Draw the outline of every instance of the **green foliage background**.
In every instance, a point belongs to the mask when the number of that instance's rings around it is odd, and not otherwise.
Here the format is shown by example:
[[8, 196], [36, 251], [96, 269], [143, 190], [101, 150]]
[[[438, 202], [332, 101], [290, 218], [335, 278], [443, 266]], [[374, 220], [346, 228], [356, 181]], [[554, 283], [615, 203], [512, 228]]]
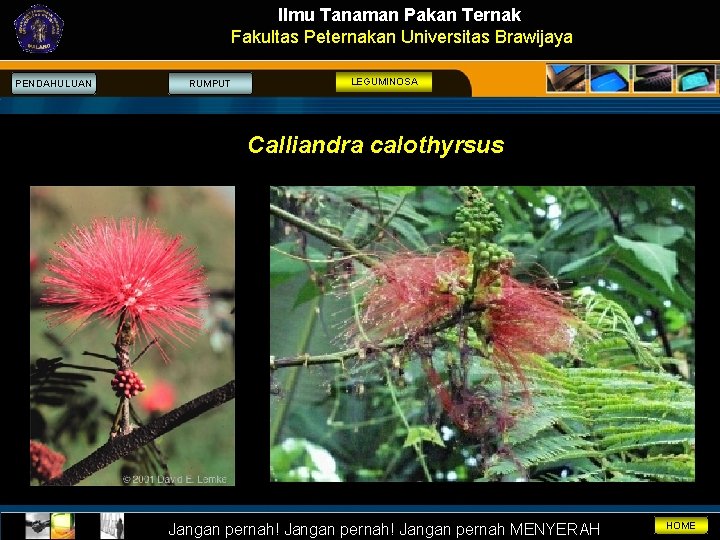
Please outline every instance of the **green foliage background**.
[[[495, 241], [516, 254], [516, 274], [520, 279], [558, 287], [575, 295], [585, 318], [602, 336], [584, 350], [582, 359], [540, 359], [528, 373], [534, 394], [535, 413], [524, 417], [507, 435], [507, 443], [531, 480], [597, 481], [694, 480], [694, 403], [695, 193], [693, 187], [489, 186], [481, 188], [505, 223]], [[468, 440], [439, 414], [416, 361], [407, 363], [403, 377], [392, 377], [388, 386], [387, 358], [348, 361], [345, 366], [282, 369], [275, 372], [270, 386], [282, 393], [270, 399], [271, 477], [276, 480], [379, 480], [412, 481], [426, 478], [413, 443], [419, 444], [433, 480], [508, 480], [520, 475], [516, 462], [495, 455], [480, 473], [477, 441]], [[457, 188], [442, 186], [408, 186], [376, 187], [271, 187], [271, 202], [373, 253], [410, 249], [424, 251], [440, 245], [455, 226], [453, 215], [460, 201]], [[271, 217], [271, 245], [314, 262], [308, 263], [271, 251], [270, 352], [276, 358], [329, 353], [348, 347], [338, 336], [352, 314], [350, 299], [337, 280], [317, 280], [328, 268], [320, 262], [332, 252], [328, 246]], [[493, 368], [478, 357], [476, 378], [484, 381]], [[398, 398], [402, 415], [392, 401], [393, 394]], [[298, 247], [298, 237], [308, 244]]]
[[[76, 225], [86, 225], [95, 217], [132, 217], [156, 219], [158, 225], [169, 234], [184, 236], [183, 246], [196, 246], [199, 261], [206, 268], [209, 288], [234, 290], [234, 215], [227, 202], [207, 188], [170, 187], [153, 188], [158, 210], [151, 214], [143, 203], [143, 187], [32, 187], [31, 193], [30, 249], [39, 256], [39, 266], [30, 276], [31, 307], [30, 314], [30, 365], [40, 358], [63, 357], [63, 362], [104, 368], [113, 367], [109, 362], [81, 355], [85, 350], [114, 356], [112, 345], [116, 324], [97, 321], [71, 336], [75, 327], [72, 323], [50, 329], [45, 319], [46, 309], [37, 306], [50, 249]], [[175, 407], [234, 379], [234, 353], [231, 339], [234, 299], [212, 301], [206, 328], [188, 346], [164, 344], [172, 362], [166, 365], [154, 347], [137, 363], [137, 370], [151, 389], [154, 381], [165, 380], [175, 388]], [[32, 405], [45, 421], [33, 413], [31, 427], [36, 438], [67, 455], [66, 467], [78, 462], [107, 441], [112, 421], [106, 414], [115, 414], [118, 402], [110, 388], [110, 374], [61, 370], [91, 376], [84, 387], [76, 388], [74, 394], [64, 395], [57, 406], [40, 403]], [[235, 416], [233, 402], [209, 412], [158, 439], [156, 443], [165, 455], [171, 476], [225, 476], [229, 485], [235, 484]], [[121, 460], [86, 479], [79, 485], [120, 485], [121, 470], [132, 464]], [[148, 414], [135, 403], [135, 408], [144, 422]], [[142, 464], [134, 464], [133, 469], [142, 475]], [[136, 347], [135, 355], [143, 349]]]

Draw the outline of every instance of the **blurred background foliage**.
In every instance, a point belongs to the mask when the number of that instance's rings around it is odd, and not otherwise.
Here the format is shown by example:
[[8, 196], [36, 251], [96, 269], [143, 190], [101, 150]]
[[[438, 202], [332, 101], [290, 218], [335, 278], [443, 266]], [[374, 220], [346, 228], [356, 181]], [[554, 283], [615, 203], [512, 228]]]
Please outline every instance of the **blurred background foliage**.
[[[31, 187], [30, 194], [30, 298], [31, 436], [67, 456], [66, 467], [78, 462], [107, 441], [118, 401], [110, 387], [112, 375], [69, 368], [56, 369], [51, 359], [62, 358], [62, 364], [113, 368], [110, 362], [82, 355], [83, 351], [115, 356], [112, 346], [116, 324], [98, 321], [74, 333], [77, 325], [69, 324], [50, 328], [45, 319], [47, 308], [39, 305], [50, 249], [76, 225], [85, 226], [94, 218], [107, 217], [115, 218], [132, 217], [153, 219], [169, 236], [182, 235], [184, 247], [196, 247], [199, 260], [206, 270], [211, 296], [210, 306], [203, 314], [205, 325], [196, 339], [185, 346], [167, 342], [162, 344], [172, 361], [166, 365], [155, 347], [151, 348], [136, 365], [136, 369], [148, 386], [147, 390], [131, 401], [140, 421], [145, 422], [234, 379], [234, 289], [235, 285], [234, 188], [181, 187]], [[225, 476], [229, 486], [235, 483], [235, 420], [234, 402], [212, 410], [156, 440], [158, 452], [147, 447], [129, 459], [116, 462], [83, 481], [80, 485], [120, 485], [122, 474], [155, 474], [163, 471], [161, 461], [166, 461], [170, 476]], [[49, 382], [38, 384], [48, 370], [53, 373]], [[135, 355], [139, 354], [145, 344], [135, 344]]]
[[[587, 296], [599, 291], [611, 303], [600, 312], [601, 320], [610, 310], [617, 314], [612, 332], [626, 322], [624, 348], [636, 347], [630, 363], [627, 351], [589, 351], [585, 361], [593, 368], [639, 369], [641, 351], [652, 351], [670, 377], [648, 374], [641, 384], [675, 385], [679, 408], [688, 407], [681, 424], [670, 426], [678, 437], [657, 436], [634, 442], [643, 445], [635, 469], [652, 468], [653, 479], [693, 479], [695, 463], [686, 455], [694, 450], [694, 394], [691, 389], [695, 378], [695, 188], [678, 186], [489, 186], [481, 188], [505, 223], [495, 241], [516, 254], [515, 275], [521, 280]], [[356, 481], [371, 480], [414, 481], [426, 478], [412, 447], [405, 446], [410, 435], [429, 442], [427, 433], [410, 433], [407, 426], [435, 424], [445, 445], [424, 443], [423, 447], [433, 479], [450, 481], [479, 480], [477, 446], [438, 416], [434, 393], [430, 392], [417, 362], [409, 362], [391, 383], [401, 399], [404, 420], [394, 408], [382, 363], [359, 360], [340, 365], [281, 369], [271, 373], [270, 424], [271, 478], [278, 481]], [[454, 214], [461, 201], [457, 188], [444, 186], [342, 186], [334, 187], [272, 187], [270, 202], [374, 254], [438, 248], [455, 227]], [[349, 347], [340, 336], [354, 313], [346, 284], [362, 271], [358, 264], [323, 264], [328, 256], [341, 256], [326, 244], [272, 216], [270, 222], [270, 250], [270, 355], [277, 358], [325, 354]], [[663, 422], [669, 411], [648, 413], [662, 408], [662, 394], [647, 397], [645, 411], [625, 423]], [[545, 462], [559, 466], [529, 469], [530, 479], [560, 477], [562, 461], [530, 458], [527, 463]], [[636, 480], [644, 474], [624, 475], [629, 466], [620, 459], [612, 466], [614, 480]], [[659, 468], [652, 461], [673, 445], [676, 460]], [[599, 378], [598, 372], [578, 373], [577, 381], [565, 380], [569, 388], [584, 377]], [[609, 446], [617, 435], [610, 426], [602, 434]], [[500, 478], [513, 480], [512, 467], [506, 469]], [[546, 382], [542, 380], [538, 388], [540, 404]], [[549, 365], [543, 376], [558, 376]], [[550, 418], [545, 428], [558, 424], [558, 418]], [[568, 443], [576, 451], [583, 441]], [[583, 479], [601, 478], [591, 471]], [[582, 455], [588, 457], [598, 453], [597, 448]], [[611, 378], [598, 384], [613, 385]], [[585, 460], [579, 466], [590, 470]]]

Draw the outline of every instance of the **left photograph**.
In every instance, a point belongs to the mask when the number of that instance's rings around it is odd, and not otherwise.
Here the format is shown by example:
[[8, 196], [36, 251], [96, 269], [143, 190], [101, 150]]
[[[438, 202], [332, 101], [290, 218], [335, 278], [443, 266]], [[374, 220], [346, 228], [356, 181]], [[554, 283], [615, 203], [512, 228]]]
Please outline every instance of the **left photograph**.
[[156, 187], [150, 186], [72, 187], [30, 187], [30, 485], [228, 486], [235, 485], [234, 332], [235, 273], [234, 256], [234, 187]]

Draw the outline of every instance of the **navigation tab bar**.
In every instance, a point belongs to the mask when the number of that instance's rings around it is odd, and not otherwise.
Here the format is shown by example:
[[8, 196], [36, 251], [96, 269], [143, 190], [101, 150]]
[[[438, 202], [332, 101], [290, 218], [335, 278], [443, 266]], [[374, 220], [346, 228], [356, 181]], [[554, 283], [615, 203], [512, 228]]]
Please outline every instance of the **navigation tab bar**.
[[253, 78], [252, 73], [169, 73], [169, 95], [251, 95], [253, 90]]
[[12, 94], [19, 95], [94, 95], [97, 90], [96, 73], [13, 73], [11, 82]]
[[246, 96], [261, 97], [336, 97], [369, 96], [472, 97], [473, 89], [467, 75], [460, 70], [381, 70], [283, 69], [263, 69], [240, 71], [223, 71], [205, 72], [196, 70], [178, 71], [151, 69], [120, 69], [94, 69], [92, 73], [41, 73], [0, 70], [0, 98], [20, 94], [31, 95], [56, 94], [69, 96], [83, 94], [99, 97], [187, 97], [191, 96], [234, 97]]

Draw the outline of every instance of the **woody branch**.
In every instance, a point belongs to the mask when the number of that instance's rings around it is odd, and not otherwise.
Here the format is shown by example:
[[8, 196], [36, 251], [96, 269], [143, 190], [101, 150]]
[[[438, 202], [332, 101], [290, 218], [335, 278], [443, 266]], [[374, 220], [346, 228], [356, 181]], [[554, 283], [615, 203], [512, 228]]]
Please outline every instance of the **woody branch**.
[[226, 384], [192, 400], [143, 426], [136, 429], [126, 436], [122, 437], [116, 437], [82, 460], [66, 470], [61, 476], [49, 481], [44, 485], [60, 485], [65, 486], [74, 485], [98, 471], [106, 467], [172, 430], [200, 415], [235, 398], [235, 379]]

